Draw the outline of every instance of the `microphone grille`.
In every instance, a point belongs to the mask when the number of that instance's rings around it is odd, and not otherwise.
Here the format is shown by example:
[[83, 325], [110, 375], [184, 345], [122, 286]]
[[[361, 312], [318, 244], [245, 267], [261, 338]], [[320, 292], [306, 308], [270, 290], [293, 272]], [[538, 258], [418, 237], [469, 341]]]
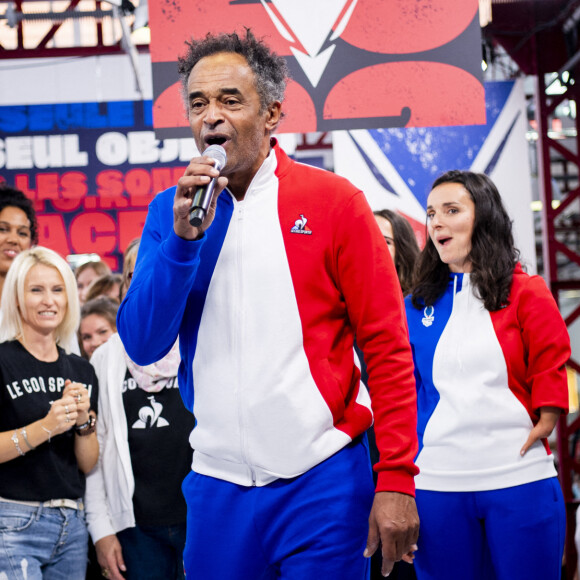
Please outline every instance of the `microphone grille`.
[[213, 144], [208, 147], [204, 150], [203, 155], [211, 158], [217, 161], [221, 169], [224, 167], [227, 161], [227, 155], [225, 149], [221, 145]]

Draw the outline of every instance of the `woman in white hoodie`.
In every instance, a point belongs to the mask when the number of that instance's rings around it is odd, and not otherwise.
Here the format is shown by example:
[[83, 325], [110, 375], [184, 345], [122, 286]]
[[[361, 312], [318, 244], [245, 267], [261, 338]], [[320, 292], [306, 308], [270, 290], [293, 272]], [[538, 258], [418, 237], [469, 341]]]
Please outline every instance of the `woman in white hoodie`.
[[[182, 553], [185, 542], [186, 505], [181, 492], [181, 482], [191, 467], [192, 451], [188, 443], [188, 437], [194, 425], [194, 417], [184, 408], [178, 389], [177, 374], [180, 358], [177, 344], [160, 362], [141, 368], [128, 358], [118, 334], [114, 334], [106, 343], [96, 349], [91, 361], [102, 382], [99, 421], [99, 438], [101, 453], [98, 464], [87, 480], [86, 504], [88, 525], [103, 576], [114, 580], [131, 579], [183, 579]], [[126, 292], [132, 276], [139, 243], [134, 243], [126, 250], [122, 292]]]

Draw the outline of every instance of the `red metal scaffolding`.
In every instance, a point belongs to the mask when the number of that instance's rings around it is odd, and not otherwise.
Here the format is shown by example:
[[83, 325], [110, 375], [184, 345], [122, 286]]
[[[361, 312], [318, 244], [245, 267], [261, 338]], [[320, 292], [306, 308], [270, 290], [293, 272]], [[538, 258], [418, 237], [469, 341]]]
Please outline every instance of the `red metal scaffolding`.
[[[559, 254], [580, 267], [580, 256], [577, 245], [580, 234], [580, 223], [577, 221], [570, 226], [562, 223], [562, 218], [573, 203], [580, 199], [580, 185], [563, 193], [563, 199], [556, 200], [554, 194], [552, 167], [552, 155], [554, 151], [576, 167], [576, 176], [580, 170], [580, 155], [549, 136], [548, 131], [556, 107], [566, 99], [577, 102], [580, 84], [569, 85], [565, 93], [557, 96], [549, 96], [546, 92], [545, 74], [538, 70], [536, 104], [536, 119], [538, 127], [538, 145], [537, 149], [540, 186], [543, 208], [542, 215], [544, 276], [557, 302], [560, 303], [560, 292], [568, 290], [580, 289], [580, 279], [564, 278], [558, 265]], [[576, 510], [579, 502], [573, 492], [574, 473], [580, 477], [580, 463], [577, 456], [574, 442], [580, 429], [580, 415], [570, 422], [567, 417], [561, 417], [558, 426], [557, 443], [560, 479], [567, 507], [567, 537], [565, 554], [566, 562], [566, 579], [572, 580], [577, 566], [577, 555], [574, 541], [576, 516]], [[580, 303], [565, 319], [567, 327], [580, 317]], [[562, 240], [562, 234], [569, 232], [571, 227], [576, 229], [575, 235], [568, 239], [577, 241], [573, 245]], [[580, 364], [572, 357], [568, 363], [571, 368], [580, 374]], [[578, 118], [576, 118], [576, 144], [578, 147]]]

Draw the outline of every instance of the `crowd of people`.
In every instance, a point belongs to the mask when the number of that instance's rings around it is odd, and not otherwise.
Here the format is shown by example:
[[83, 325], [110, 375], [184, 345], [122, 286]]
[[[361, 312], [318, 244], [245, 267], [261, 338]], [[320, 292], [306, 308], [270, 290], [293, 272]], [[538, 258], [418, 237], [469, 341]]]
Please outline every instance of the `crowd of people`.
[[[104, 261], [89, 261], [73, 270], [59, 254], [37, 245], [37, 222], [31, 202], [19, 190], [0, 186], [0, 538], [0, 578], [15, 579], [253, 579], [374, 578], [548, 580], [560, 578], [566, 519], [562, 494], [547, 439], [569, 404], [565, 366], [571, 351], [565, 324], [542, 278], [524, 273], [514, 241], [511, 222], [494, 183], [483, 174], [452, 169], [436, 179], [427, 198], [426, 245], [420, 249], [410, 224], [393, 210], [371, 211], [363, 193], [345, 179], [291, 160], [272, 136], [281, 121], [288, 73], [285, 61], [249, 32], [216, 35], [189, 42], [178, 67], [190, 126], [199, 151], [218, 144], [228, 152], [226, 166], [218, 170], [210, 156], [194, 157], [177, 184], [154, 197], [141, 238], [125, 249], [122, 274], [113, 274]], [[214, 179], [215, 194], [200, 226], [190, 224], [191, 201]]]

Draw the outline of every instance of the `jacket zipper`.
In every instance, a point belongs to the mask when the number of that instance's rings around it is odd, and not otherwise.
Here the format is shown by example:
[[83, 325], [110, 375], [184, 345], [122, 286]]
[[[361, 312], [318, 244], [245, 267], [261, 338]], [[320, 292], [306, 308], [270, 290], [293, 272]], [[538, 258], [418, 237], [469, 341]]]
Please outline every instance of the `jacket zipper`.
[[236, 320], [234, 331], [234, 340], [236, 357], [237, 373], [236, 395], [238, 416], [238, 420], [240, 435], [240, 450], [242, 459], [249, 469], [251, 476], [252, 486], [256, 486], [256, 475], [249, 460], [246, 439], [246, 434], [243, 405], [243, 370], [242, 351], [243, 339], [242, 335], [243, 331], [243, 306], [244, 302], [243, 291], [243, 258], [244, 254], [243, 241], [243, 236], [244, 202], [235, 202], [236, 206], [236, 216], [237, 226], [236, 239], [236, 292], [238, 308], [235, 314]]

